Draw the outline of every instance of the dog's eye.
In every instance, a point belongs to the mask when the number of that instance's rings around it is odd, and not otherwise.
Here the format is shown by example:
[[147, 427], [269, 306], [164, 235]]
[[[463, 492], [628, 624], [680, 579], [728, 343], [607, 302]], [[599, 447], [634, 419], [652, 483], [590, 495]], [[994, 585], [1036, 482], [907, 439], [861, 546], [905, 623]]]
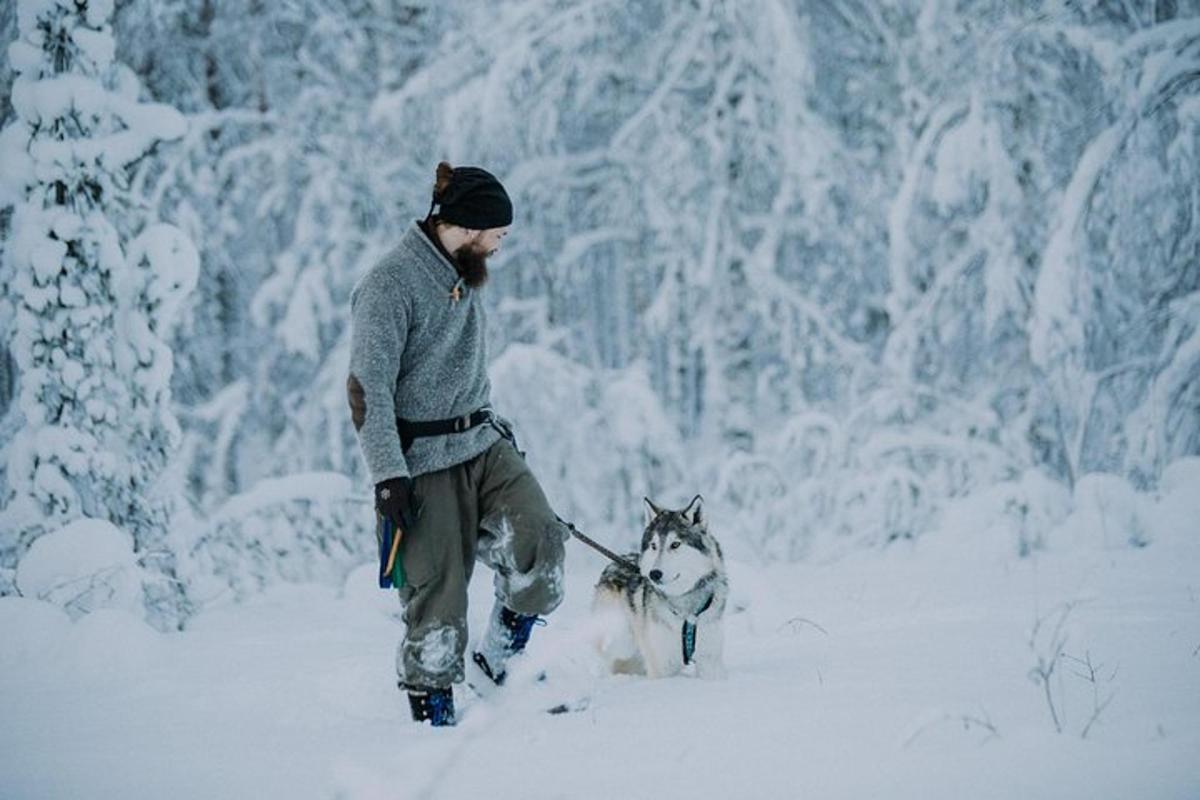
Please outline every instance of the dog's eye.
[[650, 545], [650, 549], [653, 550], [657, 550], [657, 544], [653, 542]]
[[681, 542], [678, 541], [671, 543], [670, 548], [671, 550], [675, 550], [679, 548], [681, 546]]

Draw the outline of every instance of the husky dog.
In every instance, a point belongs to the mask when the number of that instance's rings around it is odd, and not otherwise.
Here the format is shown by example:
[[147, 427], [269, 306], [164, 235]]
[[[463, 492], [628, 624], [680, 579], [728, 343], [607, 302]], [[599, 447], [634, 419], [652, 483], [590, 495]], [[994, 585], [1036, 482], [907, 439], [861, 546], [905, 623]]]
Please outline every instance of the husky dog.
[[697, 676], [707, 678], [724, 678], [722, 619], [728, 593], [728, 582], [720, 546], [710, 533], [702, 509], [702, 499], [698, 494], [684, 510], [661, 509], [646, 497], [646, 524], [639, 552], [626, 556], [627, 565], [612, 563], [603, 572], [595, 588], [592, 609], [599, 622], [595, 644], [606, 671], [661, 677], [677, 674], [694, 662]]

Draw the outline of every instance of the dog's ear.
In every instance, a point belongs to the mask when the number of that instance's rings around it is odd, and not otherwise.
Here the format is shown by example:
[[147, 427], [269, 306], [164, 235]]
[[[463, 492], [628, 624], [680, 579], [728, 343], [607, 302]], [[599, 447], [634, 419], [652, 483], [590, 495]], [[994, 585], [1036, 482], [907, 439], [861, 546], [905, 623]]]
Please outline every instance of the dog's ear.
[[657, 506], [648, 498], [644, 497], [645, 507], [645, 523], [647, 526], [662, 513], [662, 509]]
[[697, 494], [682, 513], [685, 518], [691, 516], [691, 524], [696, 525], [700, 524], [704, 521], [703, 510], [703, 500], [702, 496]]

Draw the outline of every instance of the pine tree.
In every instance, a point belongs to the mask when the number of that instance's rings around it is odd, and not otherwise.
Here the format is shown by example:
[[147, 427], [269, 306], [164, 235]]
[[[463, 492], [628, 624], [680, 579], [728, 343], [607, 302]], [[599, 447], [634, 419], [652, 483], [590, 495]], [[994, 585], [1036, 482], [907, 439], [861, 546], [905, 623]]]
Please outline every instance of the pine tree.
[[17, 118], [1, 134], [3, 203], [14, 205], [11, 232], [0, 273], [4, 338], [17, 364], [21, 426], [7, 448], [6, 486], [0, 518], [0, 556], [9, 579], [0, 591], [11, 592], [11, 569], [35, 539], [83, 516], [105, 520], [129, 533], [141, 568], [147, 619], [162, 630], [180, 625], [187, 612], [187, 598], [177, 574], [170, 529], [173, 499], [159, 484], [181, 434], [170, 409], [171, 351], [164, 342], [179, 304], [195, 283], [199, 257], [189, 240], [173, 226], [149, 223], [129, 185], [130, 169], [160, 141], [182, 136], [187, 124], [170, 106], [138, 102], [139, 83], [133, 73], [115, 62], [111, 28], [112, 0], [22, 0], [19, 9], [19, 39], [8, 48], [16, 78], [11, 95]]

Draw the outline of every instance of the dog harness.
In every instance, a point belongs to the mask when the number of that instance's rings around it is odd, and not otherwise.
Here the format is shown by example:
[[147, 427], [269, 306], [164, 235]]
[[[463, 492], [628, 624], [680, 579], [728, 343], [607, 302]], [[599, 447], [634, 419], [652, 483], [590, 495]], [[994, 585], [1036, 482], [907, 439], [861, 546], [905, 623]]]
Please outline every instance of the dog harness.
[[[692, 663], [696, 644], [696, 623], [685, 619], [682, 631], [682, 648], [683, 662], [685, 666]], [[713, 604], [715, 593], [708, 597], [708, 601], [696, 612], [695, 616], [697, 617], [709, 609]]]
[[[559, 522], [568, 528], [575, 537], [607, 557], [616, 564], [634, 574], [640, 574], [638, 565], [626, 558], [619, 556], [582, 533], [571, 523], [558, 517]], [[696, 638], [697, 628], [696, 623], [685, 618], [681, 634], [681, 641], [683, 662], [685, 666], [692, 663], [696, 645]], [[715, 598], [714, 592], [708, 598], [702, 607], [697, 610], [693, 616], [698, 617], [711, 607]]]

